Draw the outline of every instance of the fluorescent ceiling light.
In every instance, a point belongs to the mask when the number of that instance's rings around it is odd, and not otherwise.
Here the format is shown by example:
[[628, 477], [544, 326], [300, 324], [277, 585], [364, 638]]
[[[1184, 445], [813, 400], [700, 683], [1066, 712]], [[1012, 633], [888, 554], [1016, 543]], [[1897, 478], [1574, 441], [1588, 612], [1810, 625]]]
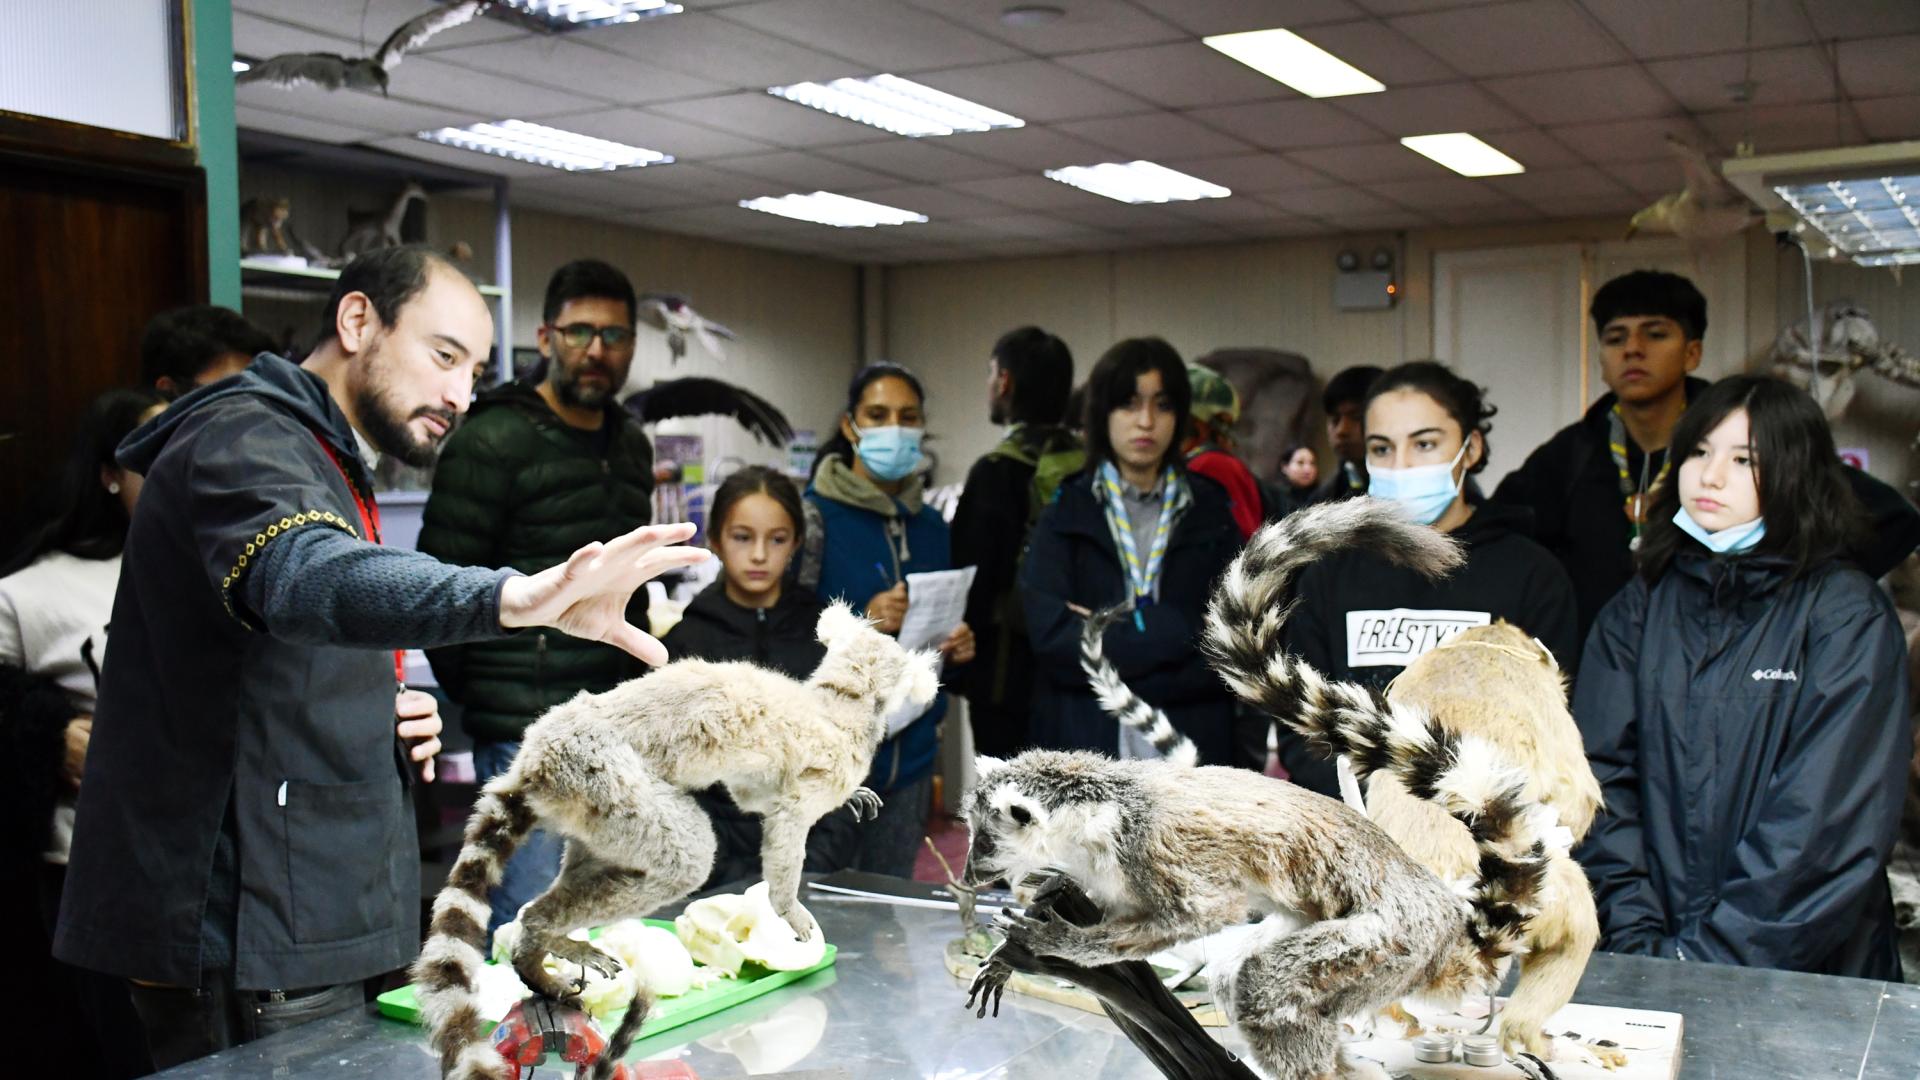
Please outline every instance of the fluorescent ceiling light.
[[1862, 266], [1912, 265], [1920, 262], [1920, 186], [1920, 175], [1912, 171], [1905, 175], [1891, 175], [1860, 179], [1792, 182], [1774, 185], [1772, 190], [1836, 249]]
[[659, 152], [514, 119], [474, 124], [464, 128], [447, 127], [416, 133], [420, 139], [569, 171], [604, 171], [672, 162], [673, 157]]
[[851, 120], [910, 137], [936, 136], [1025, 126], [1022, 119], [890, 74], [882, 74], [863, 79], [843, 78], [824, 84], [809, 82], [768, 88], [770, 94]]
[[1476, 177], [1517, 174], [1526, 171], [1522, 165], [1504, 153], [1471, 134], [1458, 132], [1407, 137], [1400, 140], [1403, 145], [1464, 176]]
[[866, 227], [927, 222], [925, 215], [902, 209], [822, 191], [807, 194], [791, 194], [779, 197], [761, 197], [739, 201], [741, 207], [804, 221], [840, 227]]
[[664, 0], [495, 0], [494, 10], [502, 11], [522, 22], [530, 23], [548, 30], [570, 30], [633, 22], [650, 17], [678, 13], [684, 10], [680, 5]]
[[1126, 163], [1107, 163], [1091, 166], [1075, 166], [1045, 171], [1047, 177], [1093, 193], [1127, 203], [1159, 203], [1231, 196], [1229, 189], [1145, 160], [1137, 160]]
[[232, 62], [232, 72], [236, 74], [249, 70], [252, 65], [250, 62], [236, 58]]
[[1384, 84], [1330, 53], [1288, 30], [1270, 29], [1203, 37], [1203, 43], [1309, 97], [1320, 98], [1379, 92], [1385, 89]]

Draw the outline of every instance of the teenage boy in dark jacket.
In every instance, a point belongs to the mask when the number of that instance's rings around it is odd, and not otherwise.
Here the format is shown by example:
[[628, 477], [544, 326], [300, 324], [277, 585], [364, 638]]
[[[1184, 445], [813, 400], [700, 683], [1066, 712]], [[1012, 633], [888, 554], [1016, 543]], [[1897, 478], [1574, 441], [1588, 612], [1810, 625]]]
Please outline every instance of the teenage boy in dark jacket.
[[[424, 512], [418, 550], [448, 561], [528, 570], [550, 564], [580, 546], [651, 522], [652, 448], [639, 422], [615, 398], [627, 378], [635, 346], [635, 292], [625, 274], [603, 261], [579, 260], [561, 267], [549, 281], [537, 337], [547, 372], [537, 387], [513, 382], [481, 397], [468, 419], [447, 441]], [[583, 691], [599, 693], [641, 673], [643, 667], [621, 649], [544, 630], [509, 638], [445, 647], [428, 653], [441, 688], [462, 707], [461, 721], [475, 743], [475, 775], [482, 784], [505, 771], [517, 752], [523, 731], [538, 715]], [[515, 918], [520, 907], [548, 886], [560, 870], [561, 844], [542, 830], [533, 831], [508, 863], [502, 881], [492, 890], [490, 931]], [[628, 619], [645, 626], [647, 599], [642, 591], [630, 603]]]
[[1336, 501], [1366, 493], [1367, 489], [1364, 438], [1364, 411], [1368, 389], [1383, 372], [1382, 368], [1370, 365], [1360, 365], [1343, 369], [1328, 380], [1322, 397], [1329, 440], [1335, 456], [1335, 466], [1311, 498], [1312, 503]]
[[[1632, 545], [1644, 522], [1652, 492], [1678, 463], [1669, 461], [1668, 438], [1690, 401], [1708, 384], [1689, 375], [1700, 363], [1707, 322], [1706, 299], [1688, 278], [1662, 271], [1638, 270], [1608, 281], [1593, 297], [1589, 312], [1600, 340], [1601, 374], [1609, 389], [1579, 421], [1561, 430], [1500, 483], [1493, 500], [1532, 509], [1534, 538], [1557, 556], [1573, 581], [1578, 608], [1578, 635], [1582, 642], [1602, 606], [1624, 586], [1633, 574]], [[1920, 544], [1920, 515], [1895, 490], [1851, 467], [1846, 478], [1874, 524], [1870, 546], [1854, 554], [1869, 576], [1882, 576]]]

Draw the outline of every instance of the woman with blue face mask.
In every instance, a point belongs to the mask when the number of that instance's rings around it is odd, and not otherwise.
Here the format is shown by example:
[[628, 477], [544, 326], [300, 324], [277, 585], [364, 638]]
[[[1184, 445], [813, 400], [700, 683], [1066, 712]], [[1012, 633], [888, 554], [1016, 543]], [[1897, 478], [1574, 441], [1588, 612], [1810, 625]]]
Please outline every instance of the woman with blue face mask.
[[1676, 480], [1656, 490], [1633, 580], [1600, 611], [1587, 642], [1573, 708], [1607, 804], [1577, 855], [1594, 886], [1606, 950], [1674, 958], [1896, 980], [1900, 972], [1886, 868], [1898, 827], [1911, 748], [1905, 644], [1893, 606], [1875, 582], [1842, 557], [1858, 538], [1863, 514], [1846, 481], [1827, 422], [1807, 394], [1770, 378], [1734, 375], [1696, 396], [1672, 435]]
[[[844, 599], [887, 633], [897, 633], [910, 605], [907, 574], [952, 569], [948, 526], [939, 513], [924, 502], [925, 474], [921, 445], [925, 430], [925, 396], [918, 378], [898, 364], [880, 363], [863, 368], [852, 381], [836, 435], [821, 446], [805, 496], [805, 546], [793, 563], [797, 583], [827, 602]], [[937, 726], [947, 707], [944, 694], [924, 714], [889, 718], [890, 734], [878, 752], [865, 786], [882, 796], [880, 818], [863, 824], [848, 867], [910, 878], [928, 817], [937, 744]], [[974, 657], [974, 633], [963, 623], [939, 646], [949, 665], [965, 664]]]
[[[1288, 624], [1288, 643], [1308, 662], [1331, 677], [1384, 688], [1405, 666], [1463, 629], [1504, 619], [1539, 640], [1569, 670], [1578, 654], [1576, 603], [1571, 582], [1551, 553], [1531, 539], [1529, 512], [1483, 501], [1470, 478], [1485, 467], [1492, 406], [1484, 404], [1481, 388], [1437, 363], [1422, 360], [1385, 371], [1369, 388], [1364, 409], [1364, 451], [1371, 498], [1393, 501], [1413, 520], [1457, 538], [1467, 562], [1449, 578], [1433, 582], [1367, 551], [1349, 551], [1310, 567], [1297, 585], [1300, 602]], [[1279, 756], [1296, 782], [1327, 795], [1338, 794], [1333, 764], [1292, 733], [1281, 730]]]

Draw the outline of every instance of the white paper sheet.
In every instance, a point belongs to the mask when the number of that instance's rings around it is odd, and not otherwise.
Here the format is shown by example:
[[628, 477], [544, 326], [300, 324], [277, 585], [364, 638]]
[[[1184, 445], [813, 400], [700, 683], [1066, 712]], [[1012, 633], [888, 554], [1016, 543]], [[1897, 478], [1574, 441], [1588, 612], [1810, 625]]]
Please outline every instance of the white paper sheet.
[[977, 567], [969, 566], [954, 570], [908, 574], [906, 578], [909, 605], [898, 636], [901, 645], [910, 650], [937, 647], [963, 621], [968, 593], [977, 572]]

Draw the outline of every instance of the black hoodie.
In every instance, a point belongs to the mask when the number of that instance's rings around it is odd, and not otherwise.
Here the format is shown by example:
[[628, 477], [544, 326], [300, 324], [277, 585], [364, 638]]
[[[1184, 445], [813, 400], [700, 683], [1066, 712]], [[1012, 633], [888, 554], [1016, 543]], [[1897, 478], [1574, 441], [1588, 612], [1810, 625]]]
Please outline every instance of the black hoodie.
[[[1522, 509], [1485, 502], [1452, 535], [1465, 545], [1466, 564], [1447, 579], [1433, 582], [1365, 551], [1350, 550], [1316, 564], [1303, 573], [1295, 589], [1298, 602], [1286, 625], [1288, 649], [1331, 679], [1359, 682], [1382, 689], [1411, 662], [1460, 629], [1504, 619], [1541, 641], [1569, 672], [1579, 656], [1573, 587], [1553, 555], [1527, 536], [1528, 514]], [[1280, 740], [1281, 758], [1297, 783], [1333, 797], [1338, 795], [1332, 764], [1283, 727]]]

